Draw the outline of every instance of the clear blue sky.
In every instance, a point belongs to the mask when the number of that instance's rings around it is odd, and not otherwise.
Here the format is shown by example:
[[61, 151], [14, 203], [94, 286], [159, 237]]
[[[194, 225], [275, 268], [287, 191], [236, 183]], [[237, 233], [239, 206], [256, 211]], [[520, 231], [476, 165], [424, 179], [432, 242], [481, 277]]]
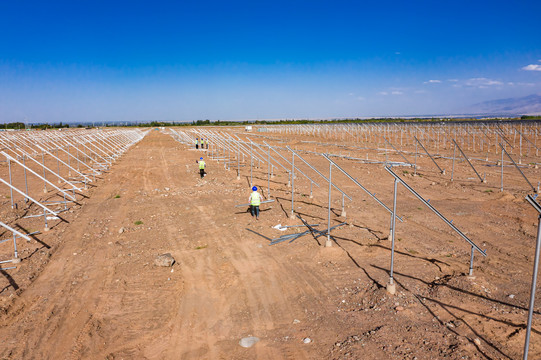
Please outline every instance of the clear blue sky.
[[316, 118], [418, 114], [438, 114], [457, 111], [476, 102], [541, 93], [541, 1], [373, 1], [220, 1], [34, 1], [0, 1], [0, 122], [23, 121], [38, 122], [157, 120]]

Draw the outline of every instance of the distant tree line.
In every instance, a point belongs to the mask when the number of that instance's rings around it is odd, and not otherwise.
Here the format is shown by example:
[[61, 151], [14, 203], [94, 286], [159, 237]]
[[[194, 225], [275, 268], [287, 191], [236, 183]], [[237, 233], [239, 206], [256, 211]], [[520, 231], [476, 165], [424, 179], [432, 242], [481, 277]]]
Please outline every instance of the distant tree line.
[[68, 124], [63, 124], [62, 122], [50, 124], [27, 124], [20, 122], [13, 122], [11, 123], [7, 123], [3, 124], [3, 126], [0, 125], [0, 129], [4, 128], [5, 129], [17, 129], [21, 130], [26, 129], [40, 129], [45, 130], [49, 128], [55, 128], [53, 129], [64, 128], [68, 128], [71, 126]]
[[[489, 119], [469, 118], [380, 118], [362, 119], [358, 118], [323, 120], [312, 120], [306, 119], [290, 120], [286, 119], [280, 120], [248, 120], [244, 121], [198, 120], [190, 122], [150, 121], [101, 123], [102, 126], [111, 127], [154, 127], [187, 126], [234, 126], [257, 125], [284, 125], [307, 124], [329, 124], [352, 123], [370, 123], [399, 122], [437, 122], [492, 121], [498, 121], [505, 120], [509, 121], [516, 120], [541, 120], [541, 116], [522, 116], [519, 118], [506, 118], [508, 119], [496, 118]], [[80, 128], [87, 127], [94, 127], [94, 123], [79, 123], [65, 124], [61, 122], [50, 124], [25, 124], [21, 122], [5, 123], [3, 129], [54, 129], [74, 127]]]
[[[478, 121], [481, 119], [475, 118], [373, 118], [369, 119], [352, 118], [348, 119], [314, 120], [304, 119], [292, 120], [258, 120], [236, 121], [220, 121], [200, 120], [189, 122], [165, 122], [155, 121], [138, 123], [134, 125], [128, 125], [126, 126], [149, 127], [187, 126], [233, 126], [256, 125], [274, 125], [309, 124], [328, 124], [351, 123], [372, 123], [395, 122], [442, 122], [465, 121]], [[482, 121], [499, 121], [503, 119], [495, 118], [491, 119], [483, 118]], [[539, 119], [539, 117], [522, 116], [520, 119]], [[520, 120], [517, 118], [509, 118], [505, 120]], [[127, 125], [118, 125], [122, 127]]]

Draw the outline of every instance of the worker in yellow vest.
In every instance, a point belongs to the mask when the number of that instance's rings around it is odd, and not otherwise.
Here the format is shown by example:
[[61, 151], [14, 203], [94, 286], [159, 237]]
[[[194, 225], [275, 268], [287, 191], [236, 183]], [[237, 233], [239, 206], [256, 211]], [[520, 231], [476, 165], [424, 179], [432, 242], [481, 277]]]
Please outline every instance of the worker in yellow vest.
[[251, 208], [251, 212], [252, 218], [255, 214], [257, 221], [259, 218], [259, 208], [261, 201], [261, 196], [258, 192], [256, 186], [253, 186], [252, 191], [252, 192], [249, 198]]
[[199, 161], [198, 161], [200, 173], [201, 178], [202, 178], [206, 175], [205, 172], [205, 163], [203, 159], [203, 157], [201, 157]]

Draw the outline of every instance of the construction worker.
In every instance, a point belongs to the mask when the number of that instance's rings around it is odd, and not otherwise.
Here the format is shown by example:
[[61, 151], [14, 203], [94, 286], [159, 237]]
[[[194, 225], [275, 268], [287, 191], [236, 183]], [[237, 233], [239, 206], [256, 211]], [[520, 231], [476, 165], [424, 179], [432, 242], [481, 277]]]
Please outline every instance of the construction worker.
[[198, 160], [200, 174], [201, 178], [202, 179], [205, 175], [205, 163], [203, 159], [203, 157], [201, 157], [199, 161]]
[[252, 218], [255, 214], [257, 221], [259, 218], [259, 208], [261, 201], [261, 195], [258, 193], [256, 185], [252, 187], [252, 192], [249, 198]]
[[196, 143], [195, 141], [196, 146], [195, 144], [197, 150], [199, 147], [199, 138], [196, 138]]
[[205, 139], [204, 142], [206, 150], [207, 148], [208, 150], [208, 139]]

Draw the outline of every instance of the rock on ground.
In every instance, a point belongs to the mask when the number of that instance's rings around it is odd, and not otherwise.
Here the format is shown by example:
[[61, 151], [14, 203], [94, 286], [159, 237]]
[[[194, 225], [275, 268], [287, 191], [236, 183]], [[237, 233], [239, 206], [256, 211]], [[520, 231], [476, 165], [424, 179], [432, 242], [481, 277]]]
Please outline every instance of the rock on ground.
[[169, 253], [165, 253], [165, 254], [158, 255], [155, 260], [154, 263], [156, 266], [168, 267], [172, 266], [175, 262], [175, 260], [173, 256]]

